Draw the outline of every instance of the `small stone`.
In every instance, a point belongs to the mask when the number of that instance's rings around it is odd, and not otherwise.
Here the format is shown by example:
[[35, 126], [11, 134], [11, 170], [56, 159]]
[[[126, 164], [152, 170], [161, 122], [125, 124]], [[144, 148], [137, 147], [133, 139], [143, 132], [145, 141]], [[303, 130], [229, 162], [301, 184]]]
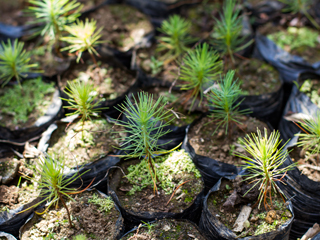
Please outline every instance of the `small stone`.
[[148, 195], [148, 199], [151, 200], [156, 196], [152, 194], [149, 196]]
[[169, 225], [165, 225], [163, 228], [164, 231], [169, 231], [171, 229]]
[[225, 131], [224, 133], [224, 130], [220, 130], [217, 135], [217, 139], [221, 139], [224, 135]]
[[255, 88], [256, 88], [256, 81], [250, 81], [250, 87]]
[[245, 229], [248, 229], [250, 227], [250, 223], [247, 219], [246, 222], [245, 220], [243, 225]]
[[266, 222], [270, 224], [272, 224], [274, 220], [275, 218], [276, 220], [276, 215], [277, 215], [275, 210], [270, 210], [267, 214], [266, 218], [265, 219]]
[[223, 145], [221, 148], [224, 152], [228, 152], [230, 149], [229, 145]]
[[202, 138], [200, 138], [200, 142], [204, 143], [206, 141]]
[[253, 215], [250, 220], [251, 222], [255, 222], [258, 221], [259, 217], [257, 215]]
[[151, 60], [149, 59], [147, 59], [143, 61], [141, 65], [141, 67], [144, 71], [149, 72], [151, 71], [151, 66], [150, 68]]
[[289, 218], [293, 217], [292, 216], [292, 213], [291, 212], [287, 210], [285, 213], [285, 216]]

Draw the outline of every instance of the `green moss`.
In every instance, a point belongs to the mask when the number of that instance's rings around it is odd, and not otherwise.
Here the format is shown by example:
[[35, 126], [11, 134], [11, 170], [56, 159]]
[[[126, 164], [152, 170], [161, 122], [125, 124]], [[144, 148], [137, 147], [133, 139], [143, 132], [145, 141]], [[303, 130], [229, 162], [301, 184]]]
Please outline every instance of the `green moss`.
[[112, 199], [109, 196], [105, 198], [100, 197], [96, 194], [92, 194], [94, 195], [92, 197], [88, 199], [88, 203], [91, 203], [97, 206], [100, 211], [107, 213], [114, 207], [114, 203]]
[[284, 49], [286, 46], [290, 47], [290, 50], [296, 49], [302, 47], [310, 47], [314, 48], [318, 42], [317, 37], [318, 39], [318, 32], [308, 28], [303, 27], [303, 28], [290, 27], [285, 31], [281, 31], [268, 35], [267, 37], [273, 41], [279, 46]]
[[[155, 161], [156, 170], [160, 181], [160, 186], [167, 194], [172, 193], [176, 186], [184, 182], [181, 178], [176, 184], [176, 176], [182, 173], [193, 173], [196, 178], [200, 178], [201, 176], [199, 170], [197, 170], [188, 153], [182, 150], [172, 152], [168, 155], [156, 158]], [[130, 166], [128, 168], [128, 172], [129, 172], [127, 176], [129, 180], [134, 183], [139, 183], [139, 185], [134, 184], [132, 188], [128, 193], [130, 195], [134, 194], [136, 191], [140, 191], [148, 186], [153, 186], [153, 182], [150, 175], [148, 170], [146, 161], [142, 160], [139, 164]]]
[[7, 87], [1, 91], [3, 92], [0, 96], [0, 104], [1, 112], [5, 114], [9, 114], [13, 116], [13, 122], [14, 124], [27, 122], [29, 117], [30, 113], [34, 111], [36, 107], [43, 106], [39, 108], [40, 114], [44, 114], [45, 107], [50, 105], [50, 101], [44, 101], [44, 95], [55, 92], [54, 83], [45, 83], [40, 78], [24, 81], [21, 88], [17, 85], [11, 87]]

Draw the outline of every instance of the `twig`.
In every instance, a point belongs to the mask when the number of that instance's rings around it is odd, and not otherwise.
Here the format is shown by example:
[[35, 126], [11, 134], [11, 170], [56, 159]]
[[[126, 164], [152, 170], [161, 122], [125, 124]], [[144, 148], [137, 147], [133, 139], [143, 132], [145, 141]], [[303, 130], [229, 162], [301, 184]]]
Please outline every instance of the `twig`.
[[180, 184], [174, 191], [171, 196], [166, 205], [167, 206], [173, 197], [175, 193], [181, 186], [190, 181], [192, 180], [187, 180], [189, 181], [186, 181]]

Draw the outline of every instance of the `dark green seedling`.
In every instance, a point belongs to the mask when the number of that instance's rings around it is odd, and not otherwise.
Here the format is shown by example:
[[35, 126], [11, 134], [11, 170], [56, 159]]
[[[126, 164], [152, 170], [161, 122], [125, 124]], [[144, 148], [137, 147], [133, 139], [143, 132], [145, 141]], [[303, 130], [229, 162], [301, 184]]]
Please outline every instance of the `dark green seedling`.
[[203, 97], [203, 92], [208, 85], [209, 84], [214, 82], [221, 72], [222, 65], [222, 61], [219, 60], [219, 54], [215, 51], [210, 48], [205, 42], [202, 46], [198, 46], [193, 50], [189, 50], [187, 55], [183, 58], [182, 63], [180, 67], [180, 79], [185, 83], [180, 86], [182, 90], [188, 90], [189, 92], [185, 100], [185, 104], [192, 97], [192, 103], [189, 110], [191, 110], [197, 98], [200, 97], [199, 105], [201, 104]]
[[164, 119], [169, 119], [173, 116], [170, 110], [165, 110], [165, 105], [161, 96], [154, 103], [152, 95], [148, 95], [148, 93], [141, 92], [137, 94], [137, 100], [134, 96], [132, 102], [127, 96], [126, 102], [119, 106], [120, 109], [129, 121], [123, 121], [119, 120], [115, 123], [125, 128], [124, 132], [128, 135], [120, 139], [123, 143], [121, 145], [121, 149], [125, 151], [128, 154], [120, 157], [133, 158], [145, 158], [147, 163], [149, 171], [154, 184], [154, 191], [157, 191], [156, 181], [159, 181], [155, 170], [153, 158], [158, 154], [164, 154], [169, 152], [169, 151], [161, 149], [161, 145], [158, 144], [158, 139], [171, 131], [172, 130], [164, 130], [164, 127], [168, 126], [170, 121], [164, 123]]
[[[248, 170], [247, 178], [244, 180], [250, 181], [255, 183], [246, 194], [252, 189], [257, 186], [259, 190], [258, 202], [258, 209], [263, 201], [265, 209], [271, 208], [273, 206], [272, 201], [272, 197], [277, 192], [284, 199], [285, 196], [279, 187], [275, 182], [282, 182], [286, 172], [292, 170], [296, 164], [291, 164], [285, 167], [280, 168], [287, 159], [288, 153], [284, 148], [286, 144], [279, 148], [281, 142], [280, 137], [280, 133], [275, 131], [272, 132], [269, 137], [266, 129], [264, 129], [264, 134], [263, 136], [258, 128], [257, 134], [253, 133], [240, 140], [240, 143], [249, 155], [238, 152], [235, 155], [244, 159], [245, 164], [243, 167]], [[268, 198], [270, 204], [268, 204]]]
[[93, 85], [88, 82], [77, 80], [75, 81], [69, 81], [67, 86], [65, 92], [69, 98], [68, 99], [62, 98], [60, 99], [67, 101], [69, 105], [63, 107], [74, 111], [65, 115], [67, 116], [78, 115], [80, 116], [80, 123], [82, 123], [82, 140], [84, 137], [83, 132], [84, 128], [84, 124], [87, 119], [91, 120], [91, 116], [97, 116], [100, 111], [106, 108], [100, 108], [98, 107], [102, 100], [102, 99], [96, 100], [96, 93], [94, 89]]
[[160, 60], [164, 60], [164, 65], [178, 58], [182, 54], [189, 49], [188, 45], [196, 41], [196, 39], [190, 36], [191, 23], [187, 20], [184, 19], [177, 15], [174, 15], [168, 18], [170, 19], [164, 21], [158, 31], [166, 35], [158, 38], [159, 43], [157, 47], [157, 51], [166, 51], [166, 53], [162, 56]]
[[211, 36], [213, 39], [213, 44], [215, 45], [216, 49], [220, 51], [223, 56], [229, 55], [231, 59], [232, 63], [234, 63], [234, 59], [233, 54], [245, 48], [250, 45], [254, 41], [251, 41], [244, 43], [246, 36], [241, 36], [242, 26], [242, 16], [240, 16], [240, 9], [236, 8], [236, 0], [229, 0], [225, 2], [223, 8], [223, 13], [220, 13], [220, 20], [216, 19], [216, 23]]
[[82, 9], [82, 5], [75, 0], [31, 0], [27, 1], [31, 4], [27, 11], [31, 16], [35, 17], [35, 19], [29, 23], [40, 25], [34, 34], [35, 35], [40, 35], [42, 36], [47, 35], [51, 39], [55, 41], [56, 51], [58, 51], [60, 46], [59, 40], [64, 29], [65, 25], [72, 23], [80, 16], [80, 10]]
[[66, 197], [74, 201], [74, 199], [69, 195], [77, 194], [82, 192], [86, 190], [91, 184], [81, 191], [77, 191], [77, 189], [67, 187], [90, 170], [80, 173], [76, 172], [69, 178], [64, 178], [64, 169], [65, 165], [62, 161], [54, 159], [48, 155], [45, 157], [41, 155], [35, 165], [29, 166], [34, 172], [35, 177], [31, 177], [21, 173], [24, 178], [38, 184], [38, 188], [41, 189], [40, 198], [41, 196], [42, 200], [36, 204], [24, 210], [23, 212], [36, 207], [43, 203], [48, 202], [49, 203], [46, 208], [41, 214], [45, 213], [54, 203], [57, 209], [60, 201], [67, 211], [70, 227], [72, 227], [72, 223], [69, 210], [63, 198]]
[[28, 73], [32, 73], [41, 72], [41, 71], [35, 69], [39, 66], [35, 63], [30, 65], [30, 59], [31, 53], [23, 50], [24, 44], [23, 42], [19, 42], [17, 39], [13, 43], [9, 39], [7, 43], [2, 42], [0, 48], [0, 76], [2, 87], [8, 83], [11, 79], [15, 79], [19, 84], [21, 86], [20, 80], [25, 77], [27, 77]]
[[66, 37], [62, 37], [61, 40], [66, 42], [70, 44], [70, 45], [60, 50], [63, 51], [67, 50], [71, 53], [76, 53], [78, 57], [76, 58], [78, 63], [81, 58], [83, 51], [88, 51], [92, 58], [93, 62], [97, 65], [96, 59], [95, 59], [94, 55], [100, 56], [99, 55], [95, 48], [98, 44], [103, 43], [103, 41], [100, 41], [101, 36], [100, 32], [101, 32], [103, 28], [96, 30], [96, 21], [94, 20], [89, 21], [87, 18], [84, 22], [79, 20], [75, 23], [69, 26], [65, 26], [65, 30], [71, 35]]
[[300, 25], [301, 19], [301, 13], [305, 15], [314, 26], [318, 29], [320, 29], [320, 27], [318, 24], [312, 17], [308, 12], [308, 11], [313, 3], [313, 1], [311, 0], [278, 0], [281, 2], [287, 5], [283, 10], [285, 12], [290, 12], [294, 14], [297, 14], [298, 12], [298, 22]]
[[247, 109], [240, 110], [239, 107], [242, 101], [238, 101], [241, 94], [240, 84], [236, 81], [233, 81], [235, 70], [229, 70], [223, 79], [222, 77], [216, 88], [211, 88], [211, 92], [207, 96], [210, 108], [212, 109], [210, 117], [217, 123], [217, 127], [213, 134], [221, 127], [225, 128], [225, 132], [226, 136], [229, 132], [229, 137], [231, 137], [231, 132], [233, 124], [237, 125], [242, 124], [239, 120], [244, 115], [251, 112]]

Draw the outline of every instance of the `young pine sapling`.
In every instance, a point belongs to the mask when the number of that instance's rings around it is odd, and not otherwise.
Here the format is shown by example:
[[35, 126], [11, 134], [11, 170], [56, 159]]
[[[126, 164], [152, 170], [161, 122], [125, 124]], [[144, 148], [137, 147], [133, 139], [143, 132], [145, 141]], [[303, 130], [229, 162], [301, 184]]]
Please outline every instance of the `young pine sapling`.
[[244, 109], [240, 110], [239, 107], [241, 103], [244, 99], [239, 101], [239, 97], [241, 94], [240, 84], [236, 81], [238, 80], [233, 81], [235, 71], [230, 69], [226, 74], [218, 83], [217, 87], [211, 89], [211, 91], [207, 95], [209, 107], [212, 109], [210, 117], [217, 123], [217, 127], [213, 134], [222, 126], [225, 130], [225, 135], [229, 134], [229, 138], [231, 135], [233, 124], [243, 124], [239, 121], [242, 115], [251, 113], [248, 109]]
[[81, 4], [75, 0], [30, 0], [28, 1], [31, 5], [27, 11], [31, 16], [35, 17], [35, 19], [29, 23], [33, 24], [37, 24], [39, 26], [34, 34], [34, 35], [49, 36], [49, 38], [55, 42], [55, 48], [58, 53], [60, 46], [59, 40], [61, 37], [62, 32], [67, 24], [73, 23], [80, 15], [80, 11], [82, 8]]
[[177, 15], [172, 15], [168, 20], [164, 20], [161, 26], [158, 30], [165, 35], [158, 38], [159, 42], [156, 50], [159, 52], [163, 51], [167, 51], [161, 58], [160, 60], [164, 60], [164, 64], [167, 64], [177, 58], [182, 54], [189, 49], [188, 45], [196, 41], [196, 39], [189, 35], [191, 30], [191, 23], [187, 20], [184, 19]]
[[[280, 188], [275, 182], [283, 182], [283, 179], [287, 172], [293, 169], [295, 165], [291, 164], [286, 166], [283, 165], [287, 158], [288, 154], [287, 150], [284, 150], [285, 144], [279, 148], [281, 142], [280, 137], [280, 133], [275, 131], [272, 132], [269, 137], [266, 129], [264, 129], [264, 134], [263, 136], [258, 128], [257, 134], [253, 133], [240, 140], [240, 143], [249, 155], [249, 156], [243, 153], [237, 152], [235, 155], [244, 159], [244, 169], [247, 169], [249, 173], [246, 176], [246, 181], [254, 182], [254, 185], [245, 194], [257, 186], [259, 190], [258, 201], [257, 199], [258, 208], [260, 208], [262, 201], [266, 210], [273, 207], [272, 200], [272, 196], [278, 193], [282, 198], [284, 200], [283, 196], [285, 196]], [[268, 204], [268, 198], [270, 204]]]
[[67, 116], [80, 115], [80, 122], [82, 125], [82, 140], [84, 137], [83, 133], [84, 129], [84, 124], [87, 119], [91, 120], [91, 116], [97, 116], [100, 111], [106, 108], [100, 108], [98, 107], [102, 100], [102, 99], [96, 100], [96, 93], [94, 89], [93, 85], [88, 82], [81, 81], [78, 80], [74, 81], [69, 81], [65, 91], [63, 92], [70, 98], [60, 98], [68, 102], [69, 106], [65, 106], [63, 107], [74, 111], [65, 115]]
[[320, 152], [320, 111], [317, 111], [315, 115], [316, 116], [311, 116], [307, 115], [304, 119], [300, 119], [296, 121], [302, 126], [297, 125], [299, 126], [299, 127], [303, 132], [296, 134], [299, 138], [297, 145], [298, 147], [302, 147], [303, 149], [307, 151], [311, 151], [311, 154], [319, 154]]
[[166, 134], [170, 132], [170, 130], [164, 130], [165, 127], [168, 126], [171, 120], [164, 122], [164, 119], [170, 119], [172, 115], [169, 110], [165, 110], [165, 104], [163, 104], [163, 98], [159, 97], [154, 103], [152, 95], [148, 95], [148, 93], [141, 92], [137, 94], [137, 100], [134, 96], [132, 102], [128, 97], [125, 103], [119, 106], [121, 110], [127, 119], [127, 121], [118, 120], [116, 124], [125, 128], [124, 132], [128, 135], [120, 139], [123, 143], [121, 145], [121, 149], [125, 151], [127, 155], [121, 156], [128, 158], [142, 158], [146, 159], [148, 169], [154, 184], [154, 191], [157, 191], [157, 186], [156, 184], [158, 180], [157, 174], [154, 166], [154, 162], [153, 158], [158, 154], [164, 154], [169, 152], [169, 151], [161, 149], [161, 145], [158, 144], [158, 139]]
[[201, 104], [203, 97], [203, 92], [208, 85], [213, 83], [221, 72], [222, 65], [222, 61], [220, 61], [218, 53], [209, 48], [208, 44], [204, 43], [203, 45], [199, 46], [192, 50], [189, 50], [187, 55], [183, 58], [182, 63], [180, 69], [180, 79], [185, 83], [180, 85], [181, 89], [189, 91], [184, 103], [188, 101], [192, 97], [192, 102], [190, 107], [190, 111], [191, 110], [197, 98], [200, 97], [199, 105]]
[[233, 54], [249, 46], [253, 41], [253, 40], [244, 43], [246, 36], [241, 36], [242, 28], [242, 16], [240, 16], [240, 9], [236, 8], [236, 0], [229, 0], [224, 2], [223, 13], [220, 13], [220, 20], [216, 19], [216, 23], [211, 36], [213, 39], [212, 41], [218, 51], [220, 51], [223, 56], [229, 55], [231, 59], [232, 64], [234, 63], [234, 59]]
[[88, 51], [93, 60], [94, 64], [98, 65], [94, 56], [95, 55], [99, 56], [99, 55], [95, 48], [98, 44], [103, 43], [103, 41], [100, 41], [101, 36], [100, 32], [101, 32], [103, 28], [96, 30], [96, 21], [94, 20], [89, 21], [87, 18], [85, 22], [77, 20], [77, 22], [69, 26], [65, 26], [65, 30], [71, 35], [66, 37], [62, 37], [61, 40], [66, 42], [70, 44], [70, 45], [60, 50], [63, 51], [67, 50], [71, 53], [76, 53], [78, 57], [76, 58], [78, 63], [81, 58], [83, 51]]
[[63, 175], [65, 165], [60, 160], [56, 160], [48, 155], [46, 156], [40, 156], [38, 160], [35, 165], [30, 166], [34, 172], [34, 176], [38, 177], [32, 177], [25, 175], [21, 173], [24, 178], [37, 183], [38, 187], [41, 191], [40, 196], [42, 200], [36, 204], [22, 211], [23, 212], [36, 207], [43, 203], [48, 202], [47, 206], [43, 213], [47, 211], [54, 203], [57, 209], [60, 201], [65, 208], [67, 212], [70, 227], [72, 227], [72, 223], [69, 210], [63, 198], [66, 197], [74, 201], [74, 199], [69, 195], [78, 194], [86, 190], [92, 183], [91, 183], [84, 189], [78, 192], [77, 189], [67, 187], [83, 175], [89, 171], [89, 170], [82, 173], [76, 172], [71, 177], [67, 178]]
[[27, 77], [29, 73], [36, 73], [41, 71], [35, 69], [39, 66], [35, 63], [30, 65], [30, 59], [31, 53], [23, 50], [24, 44], [23, 42], [19, 42], [16, 38], [13, 43], [9, 39], [7, 44], [1, 41], [0, 50], [0, 78], [2, 82], [2, 87], [8, 83], [11, 79], [15, 79], [21, 87], [21, 79]]

